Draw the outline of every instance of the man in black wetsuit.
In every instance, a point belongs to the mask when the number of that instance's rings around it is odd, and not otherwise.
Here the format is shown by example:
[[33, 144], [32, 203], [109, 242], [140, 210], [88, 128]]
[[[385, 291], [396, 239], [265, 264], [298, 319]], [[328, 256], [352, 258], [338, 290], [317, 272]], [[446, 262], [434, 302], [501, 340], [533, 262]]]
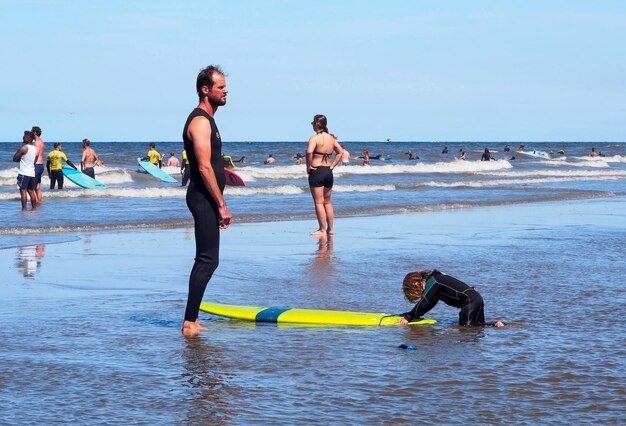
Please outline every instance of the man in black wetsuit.
[[226, 105], [227, 90], [224, 74], [218, 66], [209, 66], [201, 71], [197, 78], [196, 87], [199, 98], [199, 104], [190, 114], [185, 124], [183, 132], [183, 140], [189, 163], [190, 181], [187, 191], [186, 199], [187, 205], [194, 218], [196, 246], [196, 255], [189, 279], [189, 292], [183, 325], [181, 331], [184, 336], [196, 336], [203, 328], [198, 322], [199, 307], [207, 285], [219, 263], [219, 245], [220, 229], [228, 228], [232, 222], [232, 216], [227, 207], [223, 197], [225, 181], [221, 148], [221, 138], [213, 117], [219, 106]]
[[403, 314], [400, 323], [404, 325], [420, 317], [432, 309], [440, 300], [449, 305], [461, 309], [459, 316], [459, 325], [466, 326], [492, 326], [501, 327], [505, 325], [501, 322], [486, 323], [484, 319], [484, 305], [482, 296], [472, 287], [453, 277], [444, 274], [435, 269], [431, 271], [420, 271], [412, 272], [406, 275], [403, 282], [403, 291], [407, 300], [413, 303], [418, 302], [412, 310]]

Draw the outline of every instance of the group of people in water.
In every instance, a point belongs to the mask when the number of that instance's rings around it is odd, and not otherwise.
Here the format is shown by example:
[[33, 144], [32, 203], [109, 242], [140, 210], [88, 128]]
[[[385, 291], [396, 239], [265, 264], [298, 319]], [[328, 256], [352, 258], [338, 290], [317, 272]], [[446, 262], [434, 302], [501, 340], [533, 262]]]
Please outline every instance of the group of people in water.
[[[50, 181], [49, 190], [63, 190], [64, 184], [63, 164], [66, 163], [70, 167], [83, 173], [95, 180], [95, 166], [101, 167], [105, 165], [91, 146], [90, 140], [86, 138], [82, 140], [83, 150], [78, 168], [62, 150], [62, 144], [58, 142], [53, 144], [53, 149], [45, 156], [46, 164], [44, 168], [45, 142], [41, 139], [42, 129], [38, 126], [33, 126], [31, 130], [24, 131], [23, 138], [23, 144], [16, 152], [13, 157], [13, 161], [19, 163], [18, 168], [17, 184], [20, 194], [20, 199], [23, 211], [27, 209], [28, 200], [30, 196], [31, 208], [36, 209], [38, 204], [42, 203], [41, 181], [45, 169]], [[188, 160], [183, 149], [181, 163], [172, 151], [165, 165], [181, 167], [182, 186], [186, 186], [189, 179]], [[147, 155], [143, 158], [161, 168], [163, 164], [161, 155], [155, 148], [155, 143], [150, 143]]]
[[[172, 167], [180, 167], [180, 173], [182, 178], [181, 182], [181, 186], [186, 186], [188, 183], [190, 178], [189, 161], [186, 150], [184, 148], [181, 153], [181, 161], [177, 158], [173, 152], [170, 152], [165, 166]], [[157, 167], [162, 168], [163, 166], [163, 157], [156, 149], [156, 144], [152, 142], [149, 145], [149, 149], [146, 155], [140, 160], [149, 161]]]
[[[17, 184], [20, 195], [22, 210], [26, 210], [29, 196], [32, 209], [36, 209], [37, 205], [42, 202], [41, 181], [44, 170], [44, 164], [45, 144], [41, 137], [42, 131], [39, 126], [34, 126], [29, 130], [24, 131], [23, 138], [23, 144], [16, 152], [13, 157], [13, 161], [19, 163], [18, 168]], [[74, 169], [78, 170], [77, 166], [72, 163], [63, 152], [61, 143], [53, 143], [54, 149], [50, 151], [46, 157], [46, 164], [45, 169], [50, 180], [50, 190], [57, 188], [62, 191], [64, 185], [63, 162]], [[90, 145], [90, 139], [82, 139], [83, 151], [80, 163], [80, 171], [94, 179], [95, 177], [94, 167], [104, 165]]]

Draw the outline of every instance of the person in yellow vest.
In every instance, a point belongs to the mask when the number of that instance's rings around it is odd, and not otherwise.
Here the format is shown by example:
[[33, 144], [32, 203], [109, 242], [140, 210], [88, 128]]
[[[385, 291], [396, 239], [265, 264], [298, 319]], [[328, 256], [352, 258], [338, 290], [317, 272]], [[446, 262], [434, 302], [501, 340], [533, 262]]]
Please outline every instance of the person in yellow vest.
[[186, 150], [183, 150], [182, 153], [181, 171], [182, 179], [182, 186], [186, 186], [189, 180], [190, 176], [189, 165], [189, 161], [187, 155]]
[[54, 143], [54, 150], [48, 154], [46, 167], [48, 175], [50, 179], [50, 190], [54, 189], [56, 182], [59, 190], [63, 190], [63, 185], [64, 179], [62, 169], [64, 161], [70, 166], [77, 170], [77, 168], [66, 156], [61, 150], [62, 147], [60, 143]]
[[155, 148], [155, 143], [150, 143], [149, 146], [149, 150], [147, 154], [144, 158], [149, 160], [152, 164], [157, 165], [160, 169], [162, 166], [162, 158], [160, 154]]

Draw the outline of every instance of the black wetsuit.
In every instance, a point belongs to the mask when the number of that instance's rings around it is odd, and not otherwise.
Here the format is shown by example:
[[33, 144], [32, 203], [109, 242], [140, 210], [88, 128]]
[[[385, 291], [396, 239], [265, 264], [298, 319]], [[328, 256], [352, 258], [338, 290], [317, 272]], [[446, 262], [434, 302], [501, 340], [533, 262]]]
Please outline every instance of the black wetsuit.
[[459, 315], [459, 325], [471, 325], [476, 326], [493, 325], [496, 323], [485, 323], [484, 316], [484, 307], [483, 298], [474, 288], [455, 278], [444, 274], [434, 269], [428, 279], [423, 294], [419, 301], [411, 311], [401, 314], [405, 319], [409, 321], [415, 320], [432, 309], [440, 300], [449, 305], [457, 308], [461, 308]]
[[190, 178], [189, 166], [188, 164], [184, 164], [182, 171], [183, 176], [182, 177], [181, 186], [185, 186], [187, 185]]
[[200, 108], [195, 108], [189, 116], [183, 130], [183, 139], [189, 163], [190, 182], [187, 191], [186, 199], [187, 205], [194, 218], [196, 247], [196, 256], [189, 280], [189, 292], [185, 316], [185, 321], [195, 321], [198, 317], [199, 307], [207, 285], [219, 263], [219, 252], [220, 232], [219, 223], [220, 217], [217, 203], [206, 188], [199, 170], [198, 162], [192, 141], [187, 136], [187, 131], [190, 123], [195, 117], [202, 116], [209, 120], [211, 127], [211, 165], [215, 174], [220, 191], [223, 193], [225, 181], [221, 148], [222, 144], [217, 127], [213, 118]]

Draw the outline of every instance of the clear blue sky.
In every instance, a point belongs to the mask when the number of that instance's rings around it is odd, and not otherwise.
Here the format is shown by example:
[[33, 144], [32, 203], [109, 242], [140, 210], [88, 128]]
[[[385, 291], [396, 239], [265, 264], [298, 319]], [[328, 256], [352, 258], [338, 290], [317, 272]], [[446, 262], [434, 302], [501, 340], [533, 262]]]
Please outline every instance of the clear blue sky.
[[218, 1], [50, 1], [0, 0], [0, 59], [0, 141], [19, 141], [23, 130], [39, 124], [47, 141], [77, 141], [87, 137], [94, 141], [179, 141], [185, 118], [197, 102], [195, 79], [199, 70], [210, 63], [220, 64], [227, 73], [228, 104], [217, 112], [216, 119], [224, 141], [301, 141], [311, 136], [310, 118], [319, 112], [328, 116], [330, 129], [342, 140], [449, 141], [626, 141], [626, 0], [428, 1]]

